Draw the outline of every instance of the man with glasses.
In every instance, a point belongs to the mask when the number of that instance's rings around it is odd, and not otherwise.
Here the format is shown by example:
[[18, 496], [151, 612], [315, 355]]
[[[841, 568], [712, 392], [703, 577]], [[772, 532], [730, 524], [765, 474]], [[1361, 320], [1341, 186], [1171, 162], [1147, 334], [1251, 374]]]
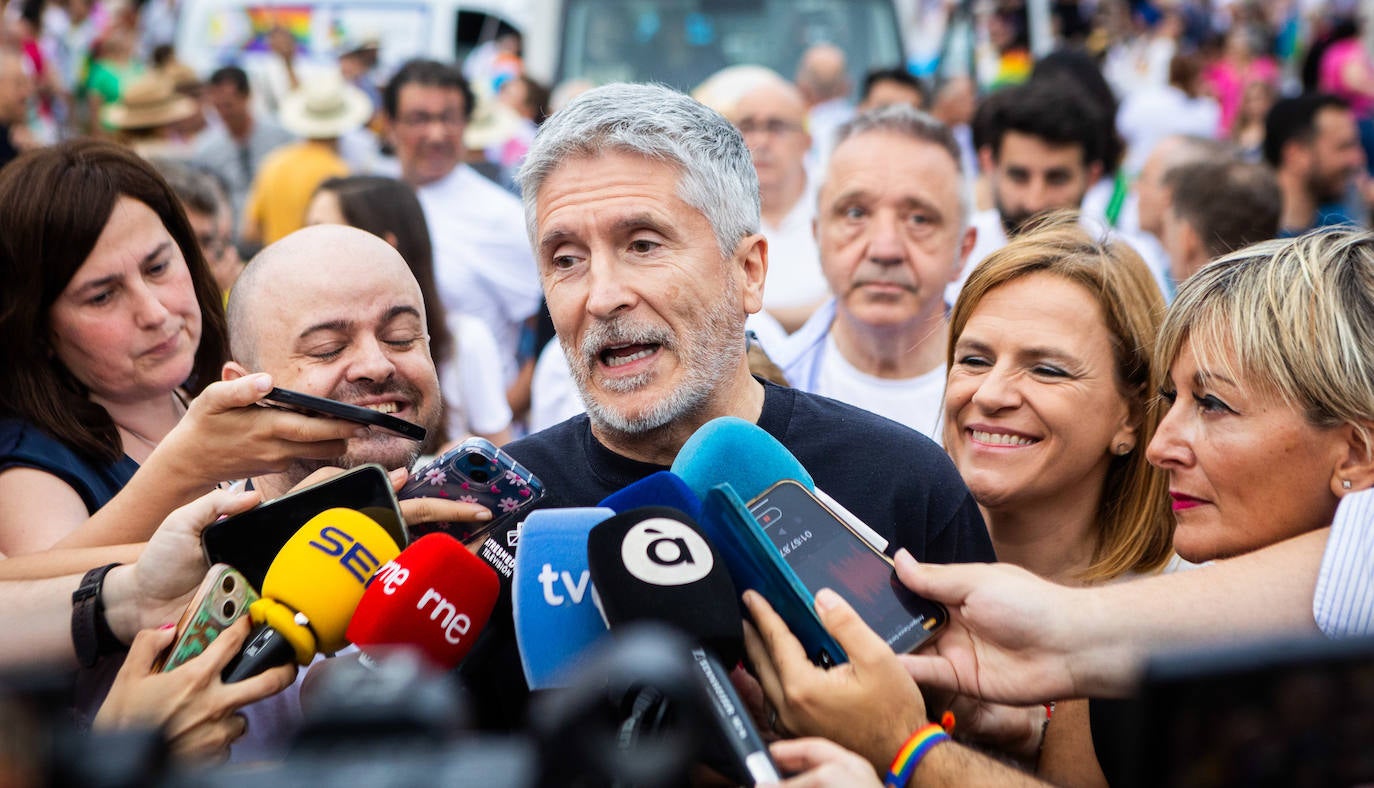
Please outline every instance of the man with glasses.
[[244, 263], [233, 241], [233, 214], [224, 186], [213, 171], [192, 164], [165, 158], [158, 158], [151, 161], [176, 194], [196, 235], [197, 242], [226, 301], [231, 288], [243, 269]]
[[448, 311], [469, 314], [483, 320], [495, 336], [502, 355], [504, 383], [510, 385], [517, 371], [516, 351], [523, 322], [538, 309], [541, 297], [539, 280], [525, 231], [523, 210], [519, 200], [463, 163], [467, 153], [462, 137], [473, 108], [474, 96], [458, 68], [431, 60], [413, 60], [403, 65], [386, 86], [382, 97], [390, 135], [399, 160], [402, 178], [416, 188], [432, 240], [435, 272], [441, 301]]
[[805, 125], [808, 110], [800, 91], [780, 77], [767, 80], [743, 94], [728, 114], [732, 123], [740, 130], [749, 149], [759, 181], [762, 215], [761, 230], [768, 242], [770, 264], [764, 290], [764, 308], [790, 332], [798, 329], [830, 293], [820, 266], [812, 224], [815, 214], [815, 192], [803, 162], [812, 142]]

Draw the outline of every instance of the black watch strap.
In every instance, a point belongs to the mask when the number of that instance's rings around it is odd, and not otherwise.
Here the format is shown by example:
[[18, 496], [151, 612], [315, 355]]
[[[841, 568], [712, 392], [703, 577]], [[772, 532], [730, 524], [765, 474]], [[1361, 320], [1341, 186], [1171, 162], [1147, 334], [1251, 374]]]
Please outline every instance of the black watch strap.
[[109, 571], [121, 564], [112, 563], [90, 570], [84, 575], [78, 588], [72, 593], [72, 607], [71, 628], [73, 643], [78, 661], [84, 667], [92, 667], [100, 657], [124, 649], [108, 625], [101, 595], [104, 580]]

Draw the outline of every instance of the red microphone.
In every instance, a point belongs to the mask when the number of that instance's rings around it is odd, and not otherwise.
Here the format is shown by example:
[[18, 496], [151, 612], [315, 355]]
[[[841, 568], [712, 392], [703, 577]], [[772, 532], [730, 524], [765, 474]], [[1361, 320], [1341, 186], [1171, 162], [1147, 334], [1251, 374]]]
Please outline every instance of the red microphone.
[[346, 637], [366, 653], [375, 647], [408, 646], [419, 650], [438, 667], [449, 670], [461, 663], [486, 625], [499, 595], [499, 581], [494, 570], [452, 537], [438, 532], [420, 537], [396, 557], [379, 568], [373, 576], [349, 624]]

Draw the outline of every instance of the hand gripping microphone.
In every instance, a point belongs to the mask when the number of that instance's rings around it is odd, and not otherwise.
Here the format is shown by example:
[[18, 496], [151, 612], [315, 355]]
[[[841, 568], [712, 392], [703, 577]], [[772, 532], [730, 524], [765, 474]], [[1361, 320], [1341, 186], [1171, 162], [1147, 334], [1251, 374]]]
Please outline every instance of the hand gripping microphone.
[[745, 503], [750, 502], [781, 480], [793, 480], [799, 482], [829, 509], [880, 552], [887, 551], [888, 541], [815, 485], [811, 476], [790, 451], [765, 430], [753, 423], [734, 417], [719, 417], [704, 424], [686, 441], [670, 468], [701, 501], [705, 501], [708, 491], [719, 484], [728, 483]]
[[495, 571], [448, 534], [434, 533], [420, 538], [374, 573], [346, 630], [347, 638], [370, 656], [389, 646], [405, 646], [419, 651], [436, 667], [446, 670], [456, 667], [468, 653], [490, 617], [501, 589]]
[[666, 622], [687, 633], [705, 648], [692, 649], [692, 656], [712, 713], [712, 735], [718, 746], [708, 753], [707, 761], [732, 780], [749, 784], [780, 781], [779, 773], [722, 664], [735, 665], [742, 654], [742, 628], [735, 588], [723, 563], [697, 527], [678, 510], [664, 507], [647, 507], [620, 514], [593, 528], [588, 540], [588, 561], [602, 611], [610, 627], [643, 620]]
[[594, 604], [587, 560], [587, 538], [592, 528], [615, 514], [611, 509], [598, 507], [536, 510], [527, 515], [522, 526], [512, 582], [512, 600], [515, 634], [525, 678], [531, 690], [565, 686], [570, 674], [585, 660], [589, 647], [606, 636], [606, 626]]
[[376, 521], [353, 509], [335, 508], [321, 512], [305, 523], [277, 553], [264, 579], [260, 598], [248, 609], [256, 628], [238, 656], [226, 666], [221, 676], [226, 683], [238, 681], [294, 659], [299, 665], [308, 665], [316, 652], [332, 653], [346, 645], [345, 630], [371, 576], [383, 563], [395, 558], [400, 550], [393, 539]]

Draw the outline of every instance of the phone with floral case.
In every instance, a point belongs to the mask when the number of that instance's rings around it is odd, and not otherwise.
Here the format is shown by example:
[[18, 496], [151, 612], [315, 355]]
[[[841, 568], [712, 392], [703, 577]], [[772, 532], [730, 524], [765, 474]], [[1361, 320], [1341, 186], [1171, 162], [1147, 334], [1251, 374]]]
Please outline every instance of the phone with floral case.
[[494, 517], [486, 522], [420, 523], [409, 526], [413, 539], [430, 532], [443, 532], [469, 544], [478, 540], [544, 496], [544, 486], [531, 472], [489, 441], [473, 436], [415, 472], [397, 495], [399, 499], [422, 497], [434, 497], [479, 504], [491, 511]]

